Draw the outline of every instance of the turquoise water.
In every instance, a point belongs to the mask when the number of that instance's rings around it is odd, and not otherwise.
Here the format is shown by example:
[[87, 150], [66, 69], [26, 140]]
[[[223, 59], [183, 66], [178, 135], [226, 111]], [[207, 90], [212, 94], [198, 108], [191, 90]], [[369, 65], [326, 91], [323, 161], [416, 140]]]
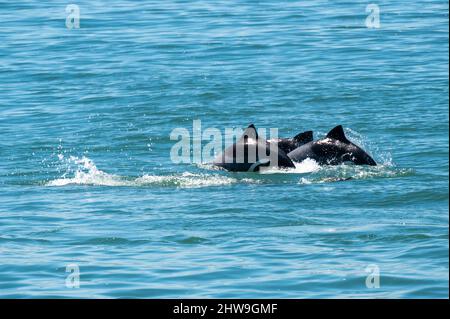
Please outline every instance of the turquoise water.
[[[380, 28], [366, 28], [366, 1], [195, 1], [79, 1], [81, 28], [66, 28], [66, 1], [53, 1], [49, 4], [31, 0], [15, 3], [0, 0], [0, 297], [102, 297], [165, 298], [169, 297], [390, 298], [447, 298], [449, 285], [449, 234], [448, 1], [379, 1]], [[204, 165], [172, 163], [169, 153], [175, 142], [168, 137], [178, 126], [192, 131], [193, 120], [201, 120], [204, 128], [246, 127], [251, 122], [262, 128], [278, 128], [281, 136], [292, 136], [303, 130], [314, 129], [316, 138], [342, 123], [350, 139], [363, 146], [380, 165], [373, 167], [319, 167], [310, 162], [298, 164], [295, 170], [266, 173], [227, 173]], [[71, 263], [80, 268], [80, 288], [65, 285]], [[380, 287], [366, 287], [367, 267], [379, 269]]]

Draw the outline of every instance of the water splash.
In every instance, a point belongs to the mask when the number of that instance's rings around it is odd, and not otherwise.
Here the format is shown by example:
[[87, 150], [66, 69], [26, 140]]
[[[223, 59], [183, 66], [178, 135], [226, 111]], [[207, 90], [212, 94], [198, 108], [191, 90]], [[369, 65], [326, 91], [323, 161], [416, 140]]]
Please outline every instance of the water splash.
[[[83, 185], [117, 186], [126, 186], [127, 181], [118, 176], [106, 173], [98, 169], [94, 162], [88, 158], [84, 156], [80, 158], [73, 156], [66, 158], [62, 154], [58, 154], [58, 158], [66, 167], [66, 171], [62, 177], [51, 181], [46, 184], [48, 186]], [[66, 177], [73, 172], [74, 172], [74, 177]]]
[[414, 174], [414, 170], [410, 169], [403, 169], [388, 165], [366, 166], [362, 166], [342, 164], [343, 165], [331, 166], [326, 166], [320, 167], [320, 169], [310, 174], [306, 177], [302, 177], [298, 183], [302, 184], [323, 183], [350, 180], [359, 180], [379, 178], [392, 178], [410, 176]]
[[332, 166], [327, 165], [321, 166], [312, 159], [308, 158], [299, 163], [294, 163], [296, 168], [287, 169], [273, 168], [260, 172], [264, 175], [269, 174], [301, 174], [302, 176], [298, 182], [301, 184], [325, 183], [350, 180], [356, 180], [376, 178], [393, 178], [397, 177], [410, 176], [414, 174], [414, 170], [398, 168], [390, 161], [376, 166], [367, 166], [347, 164]]
[[188, 188], [214, 186], [229, 185], [241, 182], [248, 183], [257, 183], [256, 180], [246, 178], [240, 179], [214, 174], [201, 174], [185, 172], [184, 173], [167, 175], [152, 175], [146, 174], [137, 178], [121, 176], [107, 173], [97, 168], [94, 162], [85, 156], [80, 158], [73, 156], [66, 158], [62, 155], [58, 155], [58, 159], [63, 162], [66, 167], [66, 172], [59, 178], [50, 181], [45, 184], [47, 186], [87, 185], [96, 186], [160, 186]]
[[362, 134], [352, 129], [348, 128], [344, 128], [345, 133], [349, 140], [359, 146], [364, 150], [379, 164], [383, 166], [389, 167], [393, 167], [394, 165], [391, 153], [385, 150], [380, 149], [377, 143], [370, 140]]

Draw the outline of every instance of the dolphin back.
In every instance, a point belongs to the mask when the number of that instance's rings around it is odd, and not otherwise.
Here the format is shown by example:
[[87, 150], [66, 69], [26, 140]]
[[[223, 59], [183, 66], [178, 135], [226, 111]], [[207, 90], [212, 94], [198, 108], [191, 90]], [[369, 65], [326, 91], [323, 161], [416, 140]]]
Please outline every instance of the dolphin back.
[[311, 131], [307, 131], [298, 134], [292, 138], [284, 138], [273, 140], [269, 140], [270, 143], [277, 143], [277, 146], [283, 151], [287, 154], [299, 147], [309, 142], [313, 141], [313, 132]]
[[270, 143], [264, 139], [259, 137], [255, 128], [254, 125], [250, 125], [244, 132], [240, 139], [236, 143], [229, 147], [220, 155], [214, 160], [213, 164], [230, 171], [258, 171], [263, 167], [273, 167], [288, 168], [295, 167], [291, 159], [287, 156], [285, 152], [276, 145], [276, 143]]
[[373, 166], [377, 165], [376, 163], [370, 155], [360, 147], [348, 140], [341, 125], [334, 128], [328, 133], [326, 137], [317, 141], [310, 142], [295, 149], [287, 154], [289, 158], [295, 162], [301, 162], [307, 158], [311, 158], [321, 165], [338, 165], [347, 162], [351, 162], [357, 165], [369, 165]]

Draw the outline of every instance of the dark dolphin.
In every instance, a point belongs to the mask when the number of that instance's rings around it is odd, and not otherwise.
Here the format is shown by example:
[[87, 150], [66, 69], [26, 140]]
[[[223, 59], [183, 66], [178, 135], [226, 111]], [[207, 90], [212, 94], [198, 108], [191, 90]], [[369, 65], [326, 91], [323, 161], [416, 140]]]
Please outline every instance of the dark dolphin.
[[248, 171], [252, 172], [259, 171], [261, 167], [267, 167], [294, 168], [295, 166], [291, 160], [283, 150], [278, 147], [276, 143], [270, 143], [264, 139], [259, 137], [257, 132], [255, 126], [251, 124], [236, 143], [229, 147], [213, 161], [214, 165], [221, 167], [229, 171]]
[[313, 132], [311, 131], [307, 131], [302, 133], [301, 133], [292, 138], [271, 139], [270, 138], [269, 143], [277, 143], [278, 147], [282, 150], [287, 154], [299, 147], [309, 142], [313, 141]]
[[301, 162], [307, 158], [311, 158], [321, 165], [338, 165], [347, 162], [351, 162], [357, 165], [377, 165], [375, 161], [362, 149], [347, 139], [341, 125], [339, 125], [332, 129], [325, 138], [316, 141], [310, 142], [288, 153], [288, 157], [295, 162]]

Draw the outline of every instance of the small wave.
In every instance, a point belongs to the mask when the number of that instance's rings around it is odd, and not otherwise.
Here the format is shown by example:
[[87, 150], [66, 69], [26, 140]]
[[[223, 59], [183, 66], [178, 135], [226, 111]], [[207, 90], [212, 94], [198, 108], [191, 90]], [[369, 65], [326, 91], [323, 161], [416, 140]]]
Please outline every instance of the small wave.
[[88, 240], [74, 243], [77, 245], [86, 245], [90, 246], [95, 245], [133, 245], [146, 244], [150, 241], [146, 240], [130, 240], [125, 238], [117, 237], [95, 237], [97, 238], [86, 239]]
[[175, 242], [181, 244], [188, 244], [186, 245], [198, 244], [207, 243], [209, 240], [205, 238], [196, 236], [181, 237], [181, 238], [178, 236], [167, 236], [163, 238], [161, 238], [165, 241], [171, 242]]

